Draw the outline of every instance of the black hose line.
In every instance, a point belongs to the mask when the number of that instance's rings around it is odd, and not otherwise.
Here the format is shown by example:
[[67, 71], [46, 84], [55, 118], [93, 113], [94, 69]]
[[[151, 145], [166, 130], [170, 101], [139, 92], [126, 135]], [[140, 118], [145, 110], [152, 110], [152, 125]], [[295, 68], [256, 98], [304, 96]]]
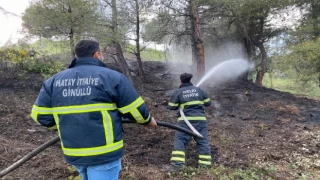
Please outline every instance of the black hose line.
[[[48, 141], [31, 152], [23, 157], [23, 158], [19, 160], [7, 168], [0, 172], [0, 178], [3, 177], [9, 173], [16, 169], [29, 160], [44, 150], [58, 142], [61, 139], [58, 137], [59, 136], [55, 137], [49, 141]], [[157, 125], [160, 126], [166, 127], [177, 130], [195, 137], [198, 138], [203, 138], [201, 137], [189, 130], [175, 125], [159, 121], [157, 121]], [[135, 121], [125, 120], [121, 121], [124, 123], [136, 123]]]

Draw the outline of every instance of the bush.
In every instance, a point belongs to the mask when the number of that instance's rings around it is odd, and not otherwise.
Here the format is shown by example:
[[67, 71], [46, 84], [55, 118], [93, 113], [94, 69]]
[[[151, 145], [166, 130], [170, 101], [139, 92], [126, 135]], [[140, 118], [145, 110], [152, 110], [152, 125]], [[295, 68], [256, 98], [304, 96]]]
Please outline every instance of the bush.
[[46, 61], [38, 59], [34, 59], [36, 60], [28, 60], [24, 67], [28, 72], [39, 73], [46, 79], [59, 72], [63, 69], [64, 69], [64, 65], [62, 62], [50, 60]]
[[9, 60], [14, 63], [17, 64], [18, 64], [22, 63], [23, 59], [26, 59], [24, 58], [28, 57], [28, 52], [22, 49], [21, 50], [14, 48], [8, 48], [4, 49], [0, 49], [0, 60], [5, 60], [3, 61]]

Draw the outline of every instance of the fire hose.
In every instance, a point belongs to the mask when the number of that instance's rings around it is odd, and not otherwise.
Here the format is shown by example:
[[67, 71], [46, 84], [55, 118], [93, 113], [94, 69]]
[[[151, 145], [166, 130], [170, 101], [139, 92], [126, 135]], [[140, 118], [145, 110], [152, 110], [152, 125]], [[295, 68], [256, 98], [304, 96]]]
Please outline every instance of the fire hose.
[[[34, 150], [28, 154], [24, 156], [24, 157], [17, 161], [7, 168], [0, 172], [0, 178], [4, 176], [13, 171], [32, 158], [44, 150], [58, 142], [61, 139], [57, 136], [38, 147]], [[177, 130], [190, 135], [197, 138], [203, 138], [203, 137], [189, 130], [172, 124], [159, 121], [157, 121], [157, 125]], [[124, 123], [135, 123], [134, 121], [126, 120], [121, 121]]]

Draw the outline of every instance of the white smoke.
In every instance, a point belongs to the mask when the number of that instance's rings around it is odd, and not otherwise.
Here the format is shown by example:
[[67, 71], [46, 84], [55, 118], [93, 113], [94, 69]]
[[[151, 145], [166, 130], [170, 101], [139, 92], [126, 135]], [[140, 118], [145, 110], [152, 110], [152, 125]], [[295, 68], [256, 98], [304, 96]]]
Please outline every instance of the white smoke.
[[[217, 85], [229, 81], [238, 77], [245, 72], [253, 67], [253, 65], [248, 63], [247, 58], [244, 47], [242, 43], [234, 42], [226, 42], [219, 45], [213, 46], [205, 45], [205, 66], [206, 71], [205, 75], [199, 82], [197, 86], [200, 85], [206, 81], [210, 84]], [[179, 74], [185, 72], [192, 73], [192, 55], [190, 47], [183, 47], [176, 45], [171, 45], [167, 51], [170, 63], [167, 63], [171, 73]], [[179, 83], [179, 79], [175, 78], [175, 83]]]

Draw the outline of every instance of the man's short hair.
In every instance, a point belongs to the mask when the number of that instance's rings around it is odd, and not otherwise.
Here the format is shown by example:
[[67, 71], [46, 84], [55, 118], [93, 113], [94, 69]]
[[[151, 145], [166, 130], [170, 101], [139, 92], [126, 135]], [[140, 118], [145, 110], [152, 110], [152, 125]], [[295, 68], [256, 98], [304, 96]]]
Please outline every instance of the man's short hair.
[[77, 57], [93, 57], [94, 53], [98, 51], [100, 51], [99, 43], [97, 41], [91, 40], [81, 40], [77, 42], [74, 49]]
[[180, 75], [180, 79], [182, 83], [189, 83], [191, 80], [193, 76], [193, 75], [188, 73], [184, 73]]

